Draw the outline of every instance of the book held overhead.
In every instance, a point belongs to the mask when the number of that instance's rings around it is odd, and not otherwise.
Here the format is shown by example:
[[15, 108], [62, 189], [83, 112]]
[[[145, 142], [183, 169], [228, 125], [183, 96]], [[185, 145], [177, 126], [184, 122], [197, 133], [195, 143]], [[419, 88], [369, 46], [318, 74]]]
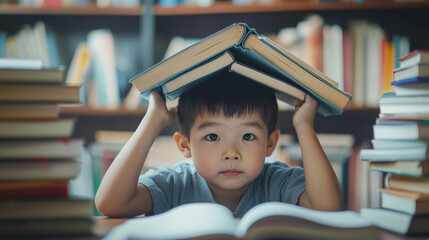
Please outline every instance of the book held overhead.
[[[206, 79], [222, 69], [226, 69], [234, 74], [239, 74], [256, 81], [260, 81], [262, 75], [267, 82], [276, 83], [274, 86], [263, 83], [265, 85], [291, 96], [296, 100], [303, 101], [303, 94], [310, 94], [319, 101], [318, 112], [325, 116], [342, 114], [345, 105], [351, 100], [351, 95], [339, 89], [338, 84], [323, 73], [296, 57], [267, 38], [258, 34], [245, 23], [235, 23], [199, 41], [158, 63], [129, 80], [143, 95], [147, 96], [149, 91], [157, 89], [172, 100], [202, 80]], [[244, 74], [238, 71], [233, 65], [247, 68], [246, 73], [252, 72], [252, 74]], [[287, 91], [281, 90], [285, 88], [287, 83]], [[279, 83], [284, 86], [279, 88]]]

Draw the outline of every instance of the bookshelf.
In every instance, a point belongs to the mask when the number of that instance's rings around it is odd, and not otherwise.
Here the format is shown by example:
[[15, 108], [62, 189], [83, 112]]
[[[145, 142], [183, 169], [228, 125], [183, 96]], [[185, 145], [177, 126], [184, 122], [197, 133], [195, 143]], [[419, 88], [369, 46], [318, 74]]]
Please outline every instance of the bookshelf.
[[[262, 34], [276, 32], [285, 27], [293, 27], [311, 13], [321, 14], [327, 24], [338, 24], [342, 27], [346, 27], [348, 22], [355, 19], [366, 19], [381, 26], [390, 35], [397, 34], [409, 36], [412, 49], [429, 49], [429, 32], [426, 27], [429, 20], [429, 0], [418, 2], [395, 2], [391, 0], [370, 1], [361, 3], [347, 2], [323, 3], [312, 0], [304, 1], [281, 1], [268, 5], [255, 4], [247, 5], [235, 5], [229, 2], [217, 2], [209, 7], [188, 6], [180, 5], [169, 8], [154, 4], [154, 0], [144, 0], [145, 4], [132, 8], [107, 7], [102, 9], [93, 4], [80, 7], [25, 7], [9, 4], [0, 4], [0, 29], [12, 34], [17, 32], [23, 24], [33, 24], [40, 20], [49, 24], [59, 35], [65, 64], [69, 64], [75, 49], [79, 42], [85, 40], [89, 31], [94, 29], [109, 28], [115, 36], [116, 52], [120, 53], [121, 64], [128, 79], [155, 63], [161, 60], [171, 38], [177, 35], [193, 38], [201, 38], [213, 33], [213, 29], [220, 29], [234, 22], [245, 22]], [[145, 113], [145, 108], [133, 110], [125, 109], [109, 109], [63, 106], [60, 113], [62, 117], [75, 117], [73, 137], [84, 138], [86, 145], [94, 141], [94, 135], [97, 130], [110, 130], [131, 131], [135, 130]], [[379, 112], [378, 108], [364, 107], [360, 108], [349, 105], [343, 115], [326, 118], [317, 115], [314, 128], [320, 133], [348, 133], [355, 135], [356, 145], [373, 138], [372, 129]], [[291, 122], [292, 112], [283, 110], [279, 115], [279, 127], [282, 133], [295, 133]], [[170, 135], [178, 129], [174, 124], [162, 131], [162, 135]]]
[[[429, 1], [415, 2], [373, 1], [360, 3], [350, 2], [325, 3], [314, 1], [280, 1], [267, 5], [259, 4], [235, 5], [230, 2], [218, 2], [208, 7], [181, 5], [169, 8], [154, 4], [154, 0], [145, 0], [143, 5], [131, 8], [109, 7], [100, 9], [93, 3], [87, 6], [73, 7], [26, 7], [10, 4], [0, 4], [0, 29], [12, 33], [17, 32], [23, 24], [32, 24], [39, 20], [45, 21], [56, 30], [60, 38], [65, 63], [69, 64], [78, 43], [86, 39], [86, 35], [90, 30], [100, 28], [110, 28], [115, 37], [116, 51], [120, 53], [122, 58], [128, 60], [121, 64], [126, 66], [126, 78], [130, 78], [152, 64], [161, 60], [171, 37], [178, 35], [185, 37], [201, 38], [213, 33], [213, 29], [220, 29], [234, 22], [244, 22], [257, 29], [259, 33], [274, 33], [284, 27], [295, 27], [297, 23], [313, 12], [322, 16], [327, 24], [338, 24], [343, 27], [347, 26], [348, 21], [355, 19], [365, 19], [378, 24], [390, 35], [399, 34], [410, 37], [412, 49], [420, 48], [429, 49], [429, 35], [426, 24], [429, 20]], [[78, 116], [75, 130], [76, 136], [83, 136], [91, 142], [91, 129], [104, 128], [112, 130], [134, 130], [144, 113], [144, 108], [133, 111], [121, 109], [115, 110], [97, 109], [85, 107], [74, 108], [65, 106], [61, 111], [63, 116]], [[348, 132], [359, 135], [357, 139], [369, 139], [372, 135], [372, 125], [378, 113], [378, 108], [359, 108], [349, 107], [342, 116], [317, 120], [316, 127], [321, 132]], [[279, 127], [288, 132], [292, 129], [291, 125], [285, 124]], [[281, 119], [287, 119], [292, 115], [289, 111], [281, 114]], [[174, 131], [174, 127], [165, 131], [167, 133]]]

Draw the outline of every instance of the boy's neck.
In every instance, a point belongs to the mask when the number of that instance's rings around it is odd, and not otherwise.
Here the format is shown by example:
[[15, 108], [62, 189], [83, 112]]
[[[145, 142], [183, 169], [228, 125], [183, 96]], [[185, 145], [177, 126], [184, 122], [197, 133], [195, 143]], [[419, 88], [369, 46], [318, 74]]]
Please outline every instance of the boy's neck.
[[240, 202], [250, 185], [250, 183], [247, 184], [247, 185], [239, 189], [230, 190], [220, 189], [209, 185], [210, 191], [211, 189], [212, 196], [216, 203], [218, 203], [225, 206], [231, 210], [233, 212], [235, 212]]

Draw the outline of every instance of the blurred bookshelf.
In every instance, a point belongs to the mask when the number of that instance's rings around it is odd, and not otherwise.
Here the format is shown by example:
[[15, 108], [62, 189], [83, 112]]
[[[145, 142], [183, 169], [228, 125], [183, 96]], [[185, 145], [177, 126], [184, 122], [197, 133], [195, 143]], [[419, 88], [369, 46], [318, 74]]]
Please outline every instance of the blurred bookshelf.
[[[23, 25], [43, 21], [47, 23], [58, 35], [62, 44], [60, 50], [63, 54], [63, 63], [68, 69], [77, 46], [82, 41], [86, 41], [89, 32], [95, 29], [109, 29], [115, 38], [115, 53], [120, 54], [118, 64], [124, 66], [122, 81], [126, 81], [153, 64], [162, 60], [171, 39], [176, 36], [187, 38], [202, 38], [235, 22], [244, 22], [258, 30], [258, 34], [276, 33], [283, 28], [295, 27], [310, 14], [319, 14], [328, 25], [337, 24], [345, 29], [350, 20], [365, 19], [381, 26], [389, 37], [395, 34], [409, 36], [412, 49], [429, 49], [429, 35], [426, 24], [429, 20], [429, 1], [365, 1], [361, 2], [345, 1], [332, 2], [312, 1], [277, 1], [267, 4], [258, 3], [246, 4], [235, 4], [230, 1], [216, 1], [208, 6], [178, 4], [172, 7], [166, 7], [159, 3], [151, 0], [145, 0], [134, 7], [98, 7], [95, 0], [84, 6], [59, 6], [46, 7], [22, 6], [15, 4], [0, 4], [0, 30], [12, 34], [18, 32]], [[77, 136], [87, 136], [91, 134], [90, 128], [117, 130], [134, 130], [147, 109], [143, 106], [133, 109], [118, 107], [113, 108], [78, 106], [63, 106], [60, 111], [62, 116], [77, 116], [77, 122], [75, 130]], [[343, 116], [318, 120], [317, 129], [323, 132], [349, 132], [360, 134], [361, 138], [371, 138], [372, 131], [371, 127], [379, 111], [377, 107], [351, 104], [346, 107]], [[289, 118], [293, 112], [283, 110], [280, 115]], [[341, 121], [339, 128], [335, 128], [330, 122]], [[281, 127], [287, 131], [293, 130], [289, 124]], [[165, 130], [167, 134], [174, 132], [174, 128]], [[131, 87], [127, 81], [126, 87]]]

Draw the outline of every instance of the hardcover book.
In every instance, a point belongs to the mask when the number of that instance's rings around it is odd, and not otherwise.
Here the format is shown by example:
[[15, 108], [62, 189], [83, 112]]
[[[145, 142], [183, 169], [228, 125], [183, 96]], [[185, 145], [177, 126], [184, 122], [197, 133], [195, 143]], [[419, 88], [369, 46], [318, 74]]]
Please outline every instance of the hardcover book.
[[0, 161], [0, 181], [17, 181], [26, 180], [30, 181], [39, 180], [67, 179], [69, 180], [75, 178], [78, 174], [80, 170], [81, 166], [80, 162], [74, 159], [66, 159], [56, 160], [40, 158], [39, 161], [30, 160], [10, 161]]
[[64, 67], [62, 66], [58, 68], [53, 68], [31, 69], [0, 69], [0, 82], [27, 83], [65, 83], [65, 75], [66, 71]]
[[370, 165], [370, 170], [381, 171], [381, 172], [392, 173], [396, 174], [412, 176], [417, 177], [421, 177], [427, 175], [429, 175], [429, 161], [424, 160], [426, 161], [405, 161], [377, 162], [371, 162]]
[[12, 220], [51, 219], [58, 219], [56, 220], [65, 219], [91, 219], [92, 217], [93, 200], [91, 199], [75, 196], [71, 196], [63, 198], [49, 198], [35, 199], [13, 200], [0, 200], [0, 221], [6, 220], [10, 221]]
[[385, 208], [403, 212], [414, 215], [429, 215], [429, 194], [425, 194], [416, 192], [402, 190], [388, 189], [383, 188], [379, 190], [381, 193], [381, 200], [382, 200], [381, 204], [382, 208]]
[[4, 84], [0, 84], [0, 101], [9, 102], [29, 102], [38, 103], [42, 102], [47, 103], [80, 103], [80, 85], [72, 84], [12, 84], [6, 83]]
[[0, 140], [0, 160], [25, 159], [67, 159], [78, 158], [81, 156], [81, 152], [84, 145], [83, 139], [53, 139], [43, 140], [39, 139], [33, 140], [21, 140], [23, 139], [13, 140], [9, 139], [7, 140]]
[[31, 138], [33, 139], [38, 138], [67, 138], [71, 136], [73, 131], [74, 125], [74, 118], [59, 118], [55, 119], [46, 119], [16, 120], [0, 120], [0, 138]]
[[388, 188], [400, 190], [412, 191], [420, 193], [429, 194], [429, 176], [420, 177], [416, 177], [394, 174], [388, 174], [385, 178], [385, 187]]
[[400, 63], [400, 67], [403, 68], [404, 68], [415, 65], [421, 63], [425, 64], [429, 64], [429, 51], [427, 50], [421, 50], [417, 49], [401, 57], [402, 58], [397, 59]]
[[[172, 81], [191, 70], [222, 55], [225, 51], [229, 51], [233, 56], [236, 61], [288, 83], [310, 94], [319, 101], [319, 107], [318, 112], [325, 116], [341, 114], [345, 106], [351, 98], [350, 94], [346, 93], [338, 88], [338, 83], [328, 77], [310, 65], [301, 60], [266, 37], [257, 34], [255, 30], [242, 23], [236, 23], [209, 36], [201, 40], [166, 59], [158, 63], [134, 77], [129, 81], [144, 95], [154, 89], [161, 88], [165, 84]], [[191, 83], [189, 87], [193, 87]]]

